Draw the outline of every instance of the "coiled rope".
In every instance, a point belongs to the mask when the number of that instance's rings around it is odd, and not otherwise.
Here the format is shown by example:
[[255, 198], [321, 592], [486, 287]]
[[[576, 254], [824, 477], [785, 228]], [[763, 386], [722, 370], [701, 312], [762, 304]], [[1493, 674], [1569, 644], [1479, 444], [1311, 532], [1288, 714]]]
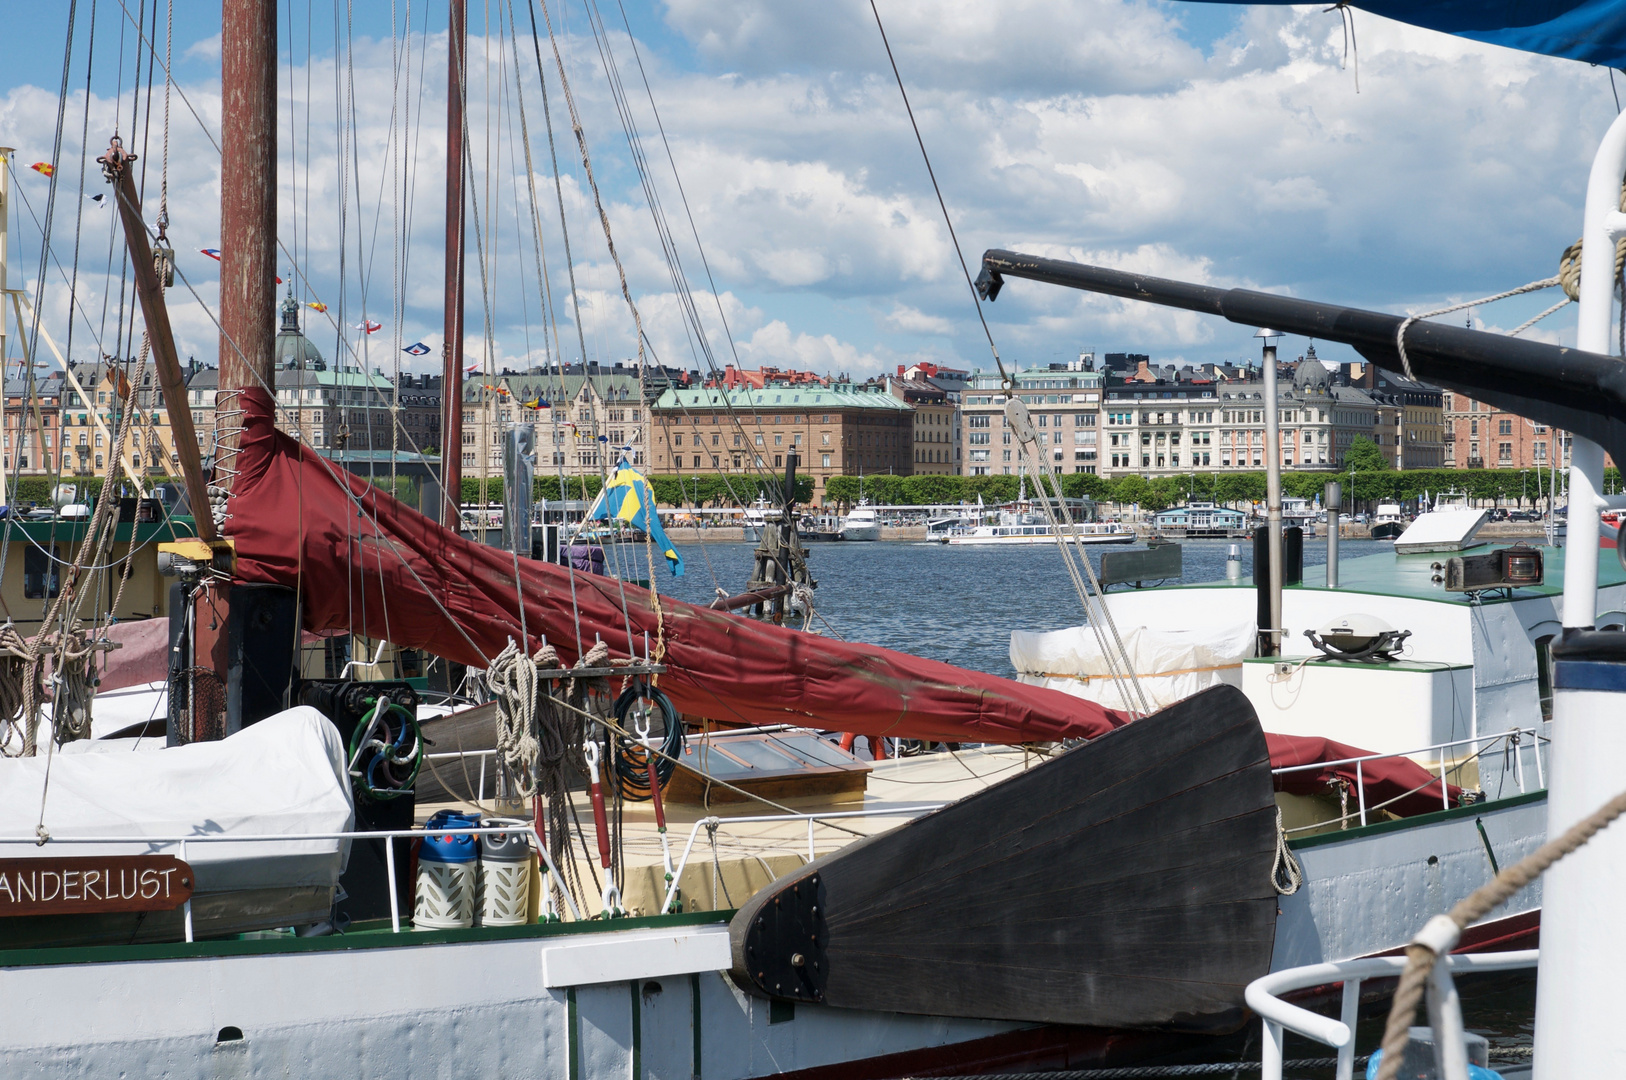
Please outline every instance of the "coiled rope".
[[1622, 792], [1556, 839], [1547, 842], [1530, 855], [1497, 874], [1495, 878], [1455, 905], [1449, 913], [1433, 917], [1406, 949], [1407, 963], [1395, 991], [1382, 1042], [1383, 1056], [1376, 1080], [1397, 1080], [1409, 1036], [1409, 1031], [1429, 978], [1439, 958], [1455, 945], [1460, 932], [1523, 889], [1559, 860], [1578, 849], [1626, 811], [1626, 792]]
[[[526, 656], [511, 639], [489, 666], [486, 680], [496, 702], [496, 749], [516, 794], [528, 798], [537, 794], [537, 769], [540, 747], [536, 731], [539, 662], [550, 649], [539, 650], [536, 656]], [[553, 653], [550, 666], [557, 666], [557, 656]]]

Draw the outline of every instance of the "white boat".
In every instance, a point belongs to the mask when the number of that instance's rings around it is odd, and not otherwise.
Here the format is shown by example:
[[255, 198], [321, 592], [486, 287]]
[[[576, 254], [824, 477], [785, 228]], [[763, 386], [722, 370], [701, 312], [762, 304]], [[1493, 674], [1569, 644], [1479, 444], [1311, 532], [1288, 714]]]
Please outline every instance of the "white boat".
[[883, 530], [877, 513], [874, 509], [862, 504], [855, 508], [843, 519], [839, 535], [842, 541], [879, 541]]
[[1371, 526], [1371, 538], [1379, 540], [1393, 540], [1402, 534], [1408, 524], [1398, 503], [1380, 503]]
[[1138, 540], [1134, 530], [1118, 522], [1096, 523], [1076, 523], [1069, 532], [1064, 524], [1060, 533], [1045, 522], [1012, 522], [1008, 523], [980, 525], [966, 531], [951, 533], [942, 541], [947, 544], [961, 546], [992, 546], [1042, 544], [1054, 544], [1060, 536], [1082, 544], [1130, 544]]

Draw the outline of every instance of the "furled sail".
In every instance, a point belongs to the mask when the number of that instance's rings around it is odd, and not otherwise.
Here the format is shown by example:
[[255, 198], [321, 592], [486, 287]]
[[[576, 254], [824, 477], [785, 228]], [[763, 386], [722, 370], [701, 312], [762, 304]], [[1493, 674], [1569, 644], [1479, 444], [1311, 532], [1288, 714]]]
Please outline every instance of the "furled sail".
[[659, 684], [683, 713], [750, 724], [791, 722], [886, 736], [1006, 743], [1101, 735], [1129, 717], [1068, 695], [869, 645], [836, 641], [677, 601], [619, 581], [513, 556], [501, 549], [465, 540], [275, 429], [271, 395], [255, 388], [243, 394], [243, 428], [226, 530], [236, 543], [238, 580], [297, 588], [307, 631], [345, 629], [483, 668], [513, 639], [535, 650], [544, 639], [571, 663], [601, 639], [618, 658], [639, 655], [662, 644], [668, 671]]

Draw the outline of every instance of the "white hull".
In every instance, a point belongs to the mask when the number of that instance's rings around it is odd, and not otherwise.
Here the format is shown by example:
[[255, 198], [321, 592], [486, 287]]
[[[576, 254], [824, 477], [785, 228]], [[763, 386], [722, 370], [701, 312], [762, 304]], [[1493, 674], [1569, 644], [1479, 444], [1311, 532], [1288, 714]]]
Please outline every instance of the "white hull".
[[882, 531], [879, 525], [844, 526], [840, 531], [839, 538], [843, 541], [877, 541], [881, 539]]
[[[0, 1075], [10, 1078], [160, 1075], [185, 1080], [222, 1076], [379, 1077], [649, 1078], [698, 1076], [737, 1080], [791, 1070], [824, 1069], [839, 1077], [845, 1064], [894, 1055], [923, 1055], [1020, 1030], [1021, 1024], [771, 1004], [739, 991], [724, 970], [730, 959], [726, 924], [688, 916], [652, 928], [642, 919], [618, 931], [577, 933], [559, 928], [522, 928], [503, 940], [459, 940], [502, 931], [388, 935], [372, 933], [302, 942], [287, 939], [77, 951], [71, 962], [18, 966], [22, 951], [0, 955], [0, 994], [8, 1003], [8, 1022], [0, 1031]], [[1546, 797], [1539, 794], [1356, 832], [1313, 837], [1294, 846], [1306, 880], [1299, 893], [1281, 898], [1272, 969], [1385, 952], [1403, 944], [1430, 915], [1443, 911], [1493, 876], [1486, 841], [1504, 867], [1536, 848], [1545, 836]], [[1485, 946], [1513, 947], [1533, 932], [1540, 905], [1539, 883], [1491, 915]]]

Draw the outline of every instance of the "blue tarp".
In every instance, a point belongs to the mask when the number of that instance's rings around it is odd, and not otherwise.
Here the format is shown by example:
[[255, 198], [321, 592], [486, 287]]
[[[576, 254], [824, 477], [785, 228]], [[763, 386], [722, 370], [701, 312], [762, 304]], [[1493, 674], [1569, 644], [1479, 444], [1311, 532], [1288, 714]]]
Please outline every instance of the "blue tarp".
[[[1367, 0], [1352, 7], [1395, 20], [1501, 46], [1613, 67], [1626, 67], [1626, 0]], [[1226, 0], [1196, 0], [1211, 3]]]

